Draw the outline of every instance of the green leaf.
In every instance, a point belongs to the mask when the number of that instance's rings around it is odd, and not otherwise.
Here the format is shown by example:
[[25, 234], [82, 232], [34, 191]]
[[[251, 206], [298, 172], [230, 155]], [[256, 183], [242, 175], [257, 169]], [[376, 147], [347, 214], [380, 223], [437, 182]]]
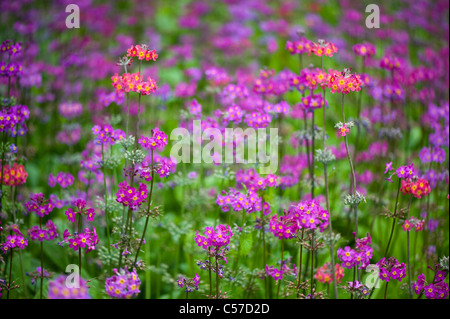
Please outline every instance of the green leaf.
[[252, 248], [253, 242], [252, 234], [251, 233], [248, 233], [241, 235], [240, 242], [241, 240], [240, 246], [241, 244], [241, 255], [244, 256], [248, 255], [248, 254]]

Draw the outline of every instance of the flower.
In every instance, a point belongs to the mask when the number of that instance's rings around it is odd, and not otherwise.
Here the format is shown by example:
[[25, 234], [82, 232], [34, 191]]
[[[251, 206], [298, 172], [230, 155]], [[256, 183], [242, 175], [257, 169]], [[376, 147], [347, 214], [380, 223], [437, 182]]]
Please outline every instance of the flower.
[[181, 276], [177, 281], [178, 286], [181, 288], [185, 287], [185, 292], [189, 293], [195, 291], [193, 290], [198, 290], [198, 288], [200, 281], [200, 276], [197, 275], [199, 274], [195, 274], [194, 278], [190, 279], [184, 278], [186, 277]]
[[63, 245], [61, 244], [65, 243], [69, 245], [69, 247], [77, 251], [81, 248], [86, 248], [86, 254], [94, 250], [95, 250], [96, 246], [99, 242], [98, 236], [96, 232], [96, 228], [92, 226], [92, 230], [86, 227], [83, 232], [71, 234], [67, 228], [64, 232], [63, 241], [58, 244]]
[[93, 220], [95, 216], [95, 212], [94, 208], [86, 208], [86, 201], [82, 199], [75, 199], [77, 200], [73, 201], [73, 205], [77, 207], [77, 211], [72, 210], [72, 208], [69, 208], [65, 213], [65, 214], [70, 222], [74, 223], [77, 214], [82, 215], [86, 215], [88, 221], [93, 221]]
[[136, 296], [141, 292], [139, 290], [141, 282], [139, 278], [135, 269], [130, 272], [125, 266], [125, 269], [119, 269], [121, 270], [113, 269], [114, 275], [106, 279], [105, 288], [108, 295], [114, 298], [127, 299]]
[[434, 268], [428, 267], [428, 268], [432, 269], [435, 273], [432, 284], [427, 282], [423, 273], [419, 275], [417, 280], [412, 286], [415, 293], [418, 294], [424, 293], [425, 297], [428, 299], [446, 299], [449, 295], [449, 285], [444, 281], [448, 273], [448, 270], [444, 270], [440, 264], [436, 263]]
[[387, 162], [385, 166], [385, 170], [384, 174], [388, 173], [388, 172], [393, 170], [392, 163], [393, 162]]
[[204, 236], [200, 235], [198, 229], [196, 233], [195, 241], [199, 247], [201, 247], [206, 250], [210, 247], [214, 247], [217, 249], [224, 246], [229, 245], [230, 241], [233, 234], [229, 225], [225, 225], [219, 224], [215, 229], [211, 227], [206, 227], [205, 229]]
[[353, 48], [354, 53], [359, 56], [366, 57], [370, 57], [376, 54], [376, 49], [374, 45], [366, 42], [367, 43], [358, 44], [354, 45]]
[[107, 124], [102, 127], [98, 125], [94, 125], [92, 129], [92, 133], [96, 136], [95, 143], [98, 144], [106, 144], [113, 145], [118, 142], [122, 140], [127, 136], [125, 134], [122, 130], [118, 129], [114, 130], [112, 126], [108, 124]]
[[311, 52], [315, 55], [319, 57], [323, 56], [324, 55], [330, 57], [332, 57], [334, 53], [338, 51], [337, 47], [332, 43], [331, 42], [327, 42], [324, 40], [319, 39], [317, 43], [313, 43], [312, 46], [310, 53]]
[[31, 194], [30, 196], [30, 200], [25, 203], [25, 208], [26, 208], [28, 212], [35, 212], [39, 217], [43, 217], [51, 212], [55, 206], [53, 204], [51, 200], [45, 200], [45, 196], [41, 193], [37, 193], [35, 194]]
[[266, 266], [265, 270], [267, 275], [272, 277], [275, 281], [283, 279], [283, 275], [296, 275], [297, 271], [296, 265], [292, 263], [292, 267], [293, 268], [289, 267], [289, 262], [290, 258], [286, 259], [288, 260], [278, 261], [283, 265], [279, 268], [281, 269], [276, 268], [273, 266], [266, 265]]
[[296, 54], [301, 54], [306, 53], [310, 54], [312, 47], [313, 43], [309, 40], [304, 37], [303, 37], [296, 41], [287, 41], [286, 45], [286, 49], [290, 52], [291, 55]]
[[348, 127], [347, 128], [346, 124], [343, 124], [341, 128], [337, 130], [337, 134], [342, 137], [346, 136], [349, 132], [350, 131]]
[[342, 72], [334, 71], [330, 74], [326, 87], [331, 88], [331, 93], [338, 93], [347, 94], [356, 91], [360, 91], [363, 84], [362, 79], [361, 81], [360, 75], [356, 74], [350, 74], [350, 70], [346, 69]]
[[401, 190], [402, 194], [413, 194], [413, 196], [419, 199], [427, 195], [431, 192], [431, 188], [428, 181], [426, 179], [422, 178], [414, 179], [409, 178], [405, 179], [402, 179]]
[[339, 259], [342, 263], [342, 267], [349, 269], [354, 268], [352, 267], [358, 266], [358, 269], [365, 269], [369, 264], [369, 262], [373, 255], [373, 249], [369, 246], [371, 243], [371, 238], [368, 233], [366, 237], [360, 239], [356, 239], [356, 246], [354, 250], [347, 245], [344, 249], [340, 248], [338, 249], [337, 254]]
[[[326, 283], [330, 284], [333, 280], [333, 275], [331, 269], [331, 263], [327, 262], [323, 266], [318, 268], [315, 277], [319, 282]], [[335, 264], [335, 273], [334, 275], [337, 283], [340, 283], [342, 278], [344, 277], [344, 269], [339, 265], [341, 264]]]
[[[11, 167], [7, 164], [6, 163], [3, 167], [3, 177], [0, 170], [0, 182], [2, 182], [4, 186], [5, 185], [12, 186], [16, 186], [24, 184], [27, 180], [28, 174], [25, 170], [24, 166], [16, 163], [14, 163]], [[16, 149], [15, 145], [14, 146]]]
[[48, 291], [48, 299], [90, 299], [91, 297], [88, 292], [87, 282], [82, 278], [80, 278], [79, 282], [72, 286], [68, 284], [69, 278], [63, 275], [61, 275], [54, 280], [49, 282]]
[[156, 128], [152, 129], [152, 136], [150, 137], [146, 137], [142, 135], [140, 139], [138, 141], [142, 148], [149, 149], [153, 150], [157, 149], [160, 151], [168, 144], [167, 135], [162, 131], [158, 129], [160, 128]]
[[55, 224], [50, 220], [47, 220], [49, 221], [45, 224], [44, 228], [40, 228], [39, 226], [31, 226], [33, 227], [27, 231], [28, 235], [32, 241], [37, 240], [41, 242], [45, 240], [49, 241], [54, 239], [59, 236], [57, 232], [57, 229]]
[[116, 194], [116, 201], [120, 203], [124, 206], [132, 208], [136, 208], [141, 206], [144, 201], [146, 203], [148, 190], [146, 185], [142, 183], [139, 183], [138, 190], [128, 185], [127, 181], [124, 181], [118, 184], [119, 189]]
[[392, 279], [397, 279], [395, 280], [401, 281], [406, 275], [406, 263], [399, 263], [395, 257], [391, 257], [387, 259], [384, 257], [376, 264], [379, 268], [379, 278], [384, 281], [388, 282]]

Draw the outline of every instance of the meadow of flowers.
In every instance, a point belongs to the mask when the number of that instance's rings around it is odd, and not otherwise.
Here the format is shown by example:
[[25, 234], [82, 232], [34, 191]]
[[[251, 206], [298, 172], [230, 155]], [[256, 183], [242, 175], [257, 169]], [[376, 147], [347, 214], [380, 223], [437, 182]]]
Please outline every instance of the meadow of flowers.
[[[51, 1], [16, 0], [0, 2], [0, 130], [1, 134], [0, 209], [0, 299], [448, 299], [449, 213], [449, 1], [399, 0], [379, 3], [379, 28], [368, 27], [366, 7], [371, 1], [347, 0], [323, 1], [312, 0], [128, 1], [62, 0]], [[267, 175], [260, 170], [267, 162], [240, 157], [236, 149], [250, 149], [250, 140], [242, 131], [219, 145], [231, 151], [233, 161], [224, 163], [219, 152], [208, 148], [212, 161], [180, 161], [174, 154], [173, 129], [182, 129], [194, 135], [183, 145], [183, 151], [207, 147], [208, 135], [196, 135], [198, 120], [202, 131], [212, 129], [223, 134], [228, 127], [270, 131], [261, 142], [278, 159]], [[79, 9], [79, 28], [67, 27], [70, 3]]]

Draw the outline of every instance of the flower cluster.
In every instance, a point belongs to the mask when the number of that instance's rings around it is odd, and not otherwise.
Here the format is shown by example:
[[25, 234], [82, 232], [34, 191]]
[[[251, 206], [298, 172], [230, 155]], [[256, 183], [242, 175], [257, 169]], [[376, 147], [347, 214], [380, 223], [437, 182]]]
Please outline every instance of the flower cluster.
[[371, 238], [368, 233], [367, 236], [361, 239], [356, 239], [356, 245], [355, 249], [351, 249], [348, 245], [344, 249], [338, 248], [337, 255], [342, 264], [344, 268], [350, 269], [358, 265], [358, 269], [365, 269], [369, 264], [369, 262], [373, 255], [373, 249], [369, 246], [371, 243]]
[[300, 106], [306, 111], [313, 110], [320, 108], [326, 105], [326, 101], [323, 98], [321, 94], [309, 94], [308, 96], [304, 97], [301, 98], [301, 102]]
[[384, 174], [390, 173], [391, 174], [386, 180], [393, 183], [392, 178], [393, 175], [397, 175], [398, 178], [403, 179], [410, 179], [416, 176], [414, 166], [411, 162], [411, 165], [401, 166], [396, 169], [393, 168], [393, 166], [392, 162], [388, 162], [385, 166], [385, 170]]
[[0, 61], [0, 76], [9, 77], [13, 77], [22, 74], [22, 64], [15, 62], [10, 62], [10, 57], [14, 56], [18, 54], [22, 51], [21, 42], [14, 43], [10, 40], [5, 40], [0, 46], [0, 53], [6, 53], [9, 55], [8, 62]]
[[432, 269], [435, 273], [432, 283], [428, 283], [425, 278], [424, 274], [419, 275], [417, 281], [413, 285], [413, 289], [416, 294], [420, 294], [423, 292], [427, 299], [446, 299], [449, 295], [449, 284], [444, 281], [448, 274], [448, 270], [443, 269], [442, 266], [436, 263], [434, 269], [429, 266], [428, 268]]
[[200, 115], [201, 117], [202, 109], [202, 105], [195, 99], [193, 99], [188, 105], [188, 109], [190, 114], [195, 115]]
[[99, 242], [98, 235], [94, 226], [91, 231], [88, 227], [84, 229], [84, 233], [74, 233], [73, 235], [66, 229], [63, 235], [63, 242], [58, 243], [61, 247], [63, 243], [68, 243], [69, 247], [77, 251], [81, 248], [86, 248], [86, 253], [95, 250], [96, 246]]
[[89, 299], [91, 298], [88, 292], [87, 282], [83, 278], [79, 278], [79, 285], [76, 287], [71, 287], [66, 284], [68, 279], [65, 275], [61, 275], [54, 280], [49, 282], [48, 291], [48, 299]]
[[283, 114], [288, 115], [289, 113], [289, 104], [285, 101], [280, 101], [280, 102], [273, 105], [269, 103], [266, 103], [264, 110], [268, 113]]
[[284, 260], [280, 269], [276, 268], [273, 266], [266, 265], [265, 271], [267, 275], [272, 277], [275, 281], [283, 279], [283, 275], [294, 275], [297, 273], [297, 269], [295, 264], [292, 265], [292, 268], [290, 268], [286, 260]]
[[93, 134], [96, 136], [96, 142], [99, 144], [108, 144], [113, 145], [118, 141], [122, 140], [126, 137], [124, 132], [122, 130], [118, 129], [114, 130], [112, 126], [108, 124], [107, 124], [102, 127], [98, 125], [94, 125], [92, 129]]
[[222, 97], [227, 98], [233, 100], [237, 98], [243, 98], [248, 97], [249, 93], [247, 87], [243, 85], [228, 84], [228, 85], [224, 87], [221, 93]]
[[116, 298], [127, 299], [138, 295], [140, 292], [139, 287], [140, 289], [141, 282], [139, 278], [135, 269], [130, 272], [127, 268], [118, 270], [113, 268], [114, 275], [106, 279], [106, 293], [110, 296]]
[[5, 243], [1, 243], [0, 245], [0, 249], [3, 253], [7, 253], [10, 249], [18, 248], [23, 249], [28, 245], [28, 241], [20, 231], [17, 225], [13, 224], [15, 225], [11, 225], [12, 234], [7, 236]]
[[253, 191], [263, 190], [269, 187], [277, 187], [278, 183], [278, 177], [273, 174], [269, 174], [264, 177], [260, 176], [255, 169], [252, 168], [247, 170], [241, 169], [236, 172], [236, 183], [245, 185], [246, 188]]
[[324, 55], [330, 57], [332, 57], [334, 53], [336, 53], [338, 50], [336, 46], [333, 43], [324, 41], [325, 40], [318, 40], [318, 43], [314, 43], [312, 44], [311, 53], [319, 57], [321, 57]]
[[150, 168], [149, 160], [145, 159], [137, 169], [137, 173], [139, 177], [145, 179], [147, 182], [152, 180], [152, 170], [153, 168], [160, 178], [164, 178], [168, 176], [176, 171], [176, 163], [170, 158], [163, 157], [158, 154], [153, 154], [153, 164], [157, 164]]
[[70, 208], [65, 212], [65, 216], [66, 214], [68, 220], [73, 223], [75, 222], [76, 217], [77, 213], [80, 217], [81, 219], [81, 215], [86, 215], [88, 221], [93, 221], [95, 216], [95, 209], [93, 208], [86, 208], [86, 201], [82, 199], [78, 199], [73, 202], [74, 207], [75, 205], [77, 209], [75, 212], [72, 208]]
[[83, 107], [81, 103], [77, 102], [63, 102], [58, 106], [59, 114], [69, 120], [77, 117], [81, 115], [83, 111]]
[[0, 178], [3, 185], [14, 186], [22, 185], [26, 182], [28, 175], [28, 174], [25, 170], [24, 166], [16, 163], [14, 163], [11, 167], [7, 164], [6, 163], [3, 167], [3, 177], [2, 179], [1, 169], [0, 172]]
[[325, 209], [320, 206], [316, 200], [306, 200], [300, 202], [296, 205], [292, 206], [289, 210], [288, 219], [294, 219], [299, 230], [300, 229], [305, 228], [309, 229], [313, 229], [320, 228], [321, 233], [328, 227], [329, 221], [329, 213]]
[[215, 229], [212, 227], [206, 227], [205, 229], [204, 236], [200, 235], [198, 229], [196, 233], [195, 241], [199, 247], [201, 247], [206, 250], [211, 247], [215, 247], [217, 249], [230, 243], [231, 238], [233, 234], [229, 225], [225, 225], [219, 224]]
[[429, 163], [431, 162], [442, 163], [445, 161], [446, 157], [446, 153], [444, 149], [439, 147], [433, 147], [431, 148], [427, 147], [423, 147], [419, 153], [419, 157], [422, 163]]
[[216, 200], [217, 205], [221, 208], [223, 212], [228, 212], [231, 208], [235, 211], [247, 210], [247, 213], [258, 212], [262, 209], [265, 215], [270, 214], [270, 205], [267, 203], [262, 201], [262, 198], [259, 197], [255, 191], [248, 190], [247, 195], [233, 188], [229, 188], [228, 194], [224, 191], [222, 191], [222, 194], [218, 194]]
[[294, 238], [296, 234], [296, 231], [298, 227], [294, 220], [285, 215], [278, 217], [276, 213], [275, 215], [273, 215], [269, 222], [269, 229], [273, 234], [276, 237], [280, 239], [286, 238], [289, 239]]
[[405, 231], [409, 231], [413, 229], [415, 229], [415, 232], [422, 231], [424, 226], [425, 220], [420, 220], [413, 216], [408, 220], [405, 220], [403, 226], [402, 224], [402, 229]]
[[235, 124], [239, 124], [242, 120], [244, 113], [240, 107], [234, 104], [227, 108], [225, 114], [224, 112], [223, 121], [223, 125], [226, 126], [231, 122]]
[[431, 188], [428, 181], [427, 180], [423, 178], [419, 178], [415, 180], [408, 178], [407, 179], [403, 179], [401, 182], [401, 187], [400, 191], [405, 195], [406, 194], [413, 194], [413, 196], [420, 199], [422, 196], [426, 196], [427, 195], [431, 192]]
[[23, 136], [26, 131], [26, 126], [25, 122], [29, 117], [29, 111], [26, 105], [14, 105], [12, 106], [0, 109], [0, 132], [3, 132], [4, 130], [9, 131], [11, 136], [14, 137], [18, 135]]
[[37, 240], [41, 242], [45, 240], [49, 241], [54, 239], [59, 236], [58, 235], [56, 225], [50, 220], [46, 223], [44, 228], [38, 227], [40, 226], [32, 226], [32, 228], [28, 230], [28, 235], [32, 241]]
[[135, 73], [123, 73], [120, 77], [117, 73], [111, 77], [112, 81], [112, 85], [116, 90], [117, 93], [125, 92], [126, 93], [130, 92], [134, 92], [138, 93], [142, 95], [149, 95], [154, 92], [155, 92], [157, 88], [156, 81], [149, 76], [145, 82], [139, 74], [139, 72]]
[[404, 65], [404, 63], [402, 59], [396, 57], [384, 56], [380, 61], [380, 67], [384, 69], [391, 70], [397, 70], [403, 67]]
[[356, 74], [351, 74], [347, 69], [342, 72], [334, 71], [331, 75], [328, 82], [328, 87], [331, 88], [331, 93], [338, 93], [347, 94], [356, 91], [360, 91], [363, 84], [360, 75]]
[[[330, 284], [333, 280], [333, 277], [331, 263], [327, 262], [323, 266], [318, 268], [315, 277], [319, 282], [326, 283]], [[339, 263], [335, 264], [335, 272], [334, 276], [336, 280], [337, 283], [339, 284], [344, 276], [344, 268], [342, 268]]]
[[256, 112], [247, 113], [245, 116], [245, 121], [248, 126], [254, 128], [267, 128], [270, 123], [272, 119], [270, 115], [264, 112], [258, 111], [254, 111]]
[[335, 128], [337, 128], [337, 135], [343, 137], [347, 135], [348, 135], [349, 132], [351, 127], [353, 127], [354, 123], [352, 122], [346, 123], [338, 122], [337, 124], [336, 122]]
[[135, 209], [134, 208], [140, 207], [142, 203], [146, 201], [148, 190], [146, 185], [142, 183], [139, 183], [138, 189], [128, 185], [127, 181], [124, 181], [118, 184], [119, 189], [116, 194], [116, 201], [120, 203], [125, 206]]
[[149, 149], [153, 150], [157, 149], [160, 151], [168, 144], [167, 135], [162, 131], [158, 129], [160, 128], [154, 128], [151, 133], [151, 137], [147, 137], [143, 135], [141, 137], [138, 141], [141, 146], [145, 149]]
[[75, 145], [81, 138], [81, 131], [82, 131], [81, 127], [79, 123], [73, 123], [71, 124], [63, 125], [62, 130], [57, 133], [56, 138], [58, 142], [68, 145]]
[[347, 290], [347, 292], [354, 294], [357, 299], [363, 299], [367, 296], [368, 296], [370, 291], [368, 287], [358, 281], [353, 281], [355, 282], [348, 282], [348, 286], [344, 287], [343, 288]]
[[40, 217], [44, 217], [44, 216], [49, 214], [53, 209], [55, 207], [51, 200], [45, 200], [45, 196], [41, 193], [37, 193], [35, 194], [31, 194], [30, 196], [30, 200], [26, 202], [25, 203], [24, 205], [28, 212], [34, 212]]
[[287, 41], [286, 46], [286, 48], [292, 55], [297, 54], [301, 54], [306, 53], [310, 54], [311, 51], [313, 46], [313, 43], [309, 40], [304, 37], [303, 37], [296, 41]]
[[399, 263], [395, 257], [391, 257], [387, 259], [384, 257], [376, 264], [379, 268], [379, 278], [384, 281], [388, 282], [392, 279], [396, 279], [400, 282], [406, 275], [406, 263]]
[[230, 78], [227, 73], [227, 72], [224, 68], [220, 68], [216, 67], [212, 66], [214, 67], [210, 67], [205, 70], [205, 76], [211, 86], [216, 86], [225, 85], [229, 83], [230, 82]]
[[364, 57], [370, 57], [376, 54], [376, 49], [374, 45], [370, 43], [363, 43], [361, 44], [357, 44], [353, 46], [353, 50], [356, 55]]
[[191, 279], [186, 278], [181, 276], [177, 281], [178, 286], [181, 288], [186, 287], [185, 292], [189, 293], [195, 291], [193, 290], [198, 290], [198, 287], [200, 282], [200, 278], [197, 273], [196, 275], [195, 273], [195, 277]]
[[51, 273], [45, 269], [43, 269], [40, 267], [36, 267], [36, 269], [35, 271], [30, 273], [28, 272], [27, 272], [24, 274], [30, 277], [31, 277], [31, 281], [32, 285], [36, 284], [36, 279], [43, 277], [44, 278], [49, 279], [53, 277], [53, 273]]
[[274, 76], [275, 72], [272, 68], [271, 70], [263, 69], [265, 70], [261, 70], [260, 75], [257, 79], [255, 79], [253, 87], [253, 92], [257, 94], [271, 94], [275, 88], [275, 86], [274, 82], [272, 78]]
[[155, 62], [158, 57], [158, 53], [157, 55], [156, 50], [150, 50], [148, 46], [144, 44], [140, 44], [142, 45], [135, 45], [137, 46], [132, 45], [127, 51], [127, 57], [136, 57], [140, 60], [144, 60], [149, 61], [151, 60]]
[[48, 185], [52, 188], [56, 186], [56, 182], [57, 183], [63, 188], [65, 188], [72, 185], [74, 181], [74, 178], [72, 174], [63, 172], [59, 172], [55, 178], [52, 173], [49, 174]]
[[0, 45], [0, 53], [7, 53], [12, 56], [18, 55], [22, 50], [21, 42], [18, 42], [14, 43], [10, 40], [4, 40]]
[[[211, 265], [208, 259], [205, 260], [199, 260], [195, 263], [203, 270], [212, 270], [215, 274], [216, 272], [216, 266], [214, 261], [211, 262]], [[227, 245], [226, 247], [222, 249], [217, 252], [211, 252], [219, 259], [223, 259], [226, 263], [227, 259], [224, 255], [228, 252], [229, 248]], [[217, 271], [218, 275], [219, 278], [223, 278], [225, 271], [225, 267], [221, 264], [219, 264], [218, 267]]]

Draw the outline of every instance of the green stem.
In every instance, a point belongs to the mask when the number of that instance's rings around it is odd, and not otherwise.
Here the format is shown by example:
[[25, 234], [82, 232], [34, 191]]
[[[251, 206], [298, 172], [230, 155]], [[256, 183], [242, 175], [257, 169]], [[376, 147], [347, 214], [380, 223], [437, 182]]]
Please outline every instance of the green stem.
[[216, 250], [216, 256], [215, 260], [216, 266], [216, 299], [220, 298], [219, 297], [219, 277], [218, 272], [219, 266], [217, 257], [218, 253], [218, 247]]
[[387, 257], [389, 251], [389, 247], [392, 239], [395, 227], [396, 220], [397, 216], [397, 212], [398, 202], [401, 184], [401, 180], [399, 177], [398, 184], [398, 188], [397, 192], [395, 208], [394, 213], [394, 217], [391, 229], [391, 231], [387, 246], [384, 255], [384, 257], [388, 258]]
[[312, 125], [311, 129], [312, 135], [311, 157], [311, 183], [312, 181], [311, 188], [311, 197], [313, 200], [315, 196], [314, 193], [315, 189], [314, 170], [314, 160], [315, 140], [315, 128], [314, 130], [315, 122], [315, 114], [313, 109], [312, 112]]
[[[81, 280], [82, 260], [81, 255], [82, 257], [81, 251], [81, 247], [79, 247], [78, 249], [78, 253], [79, 271], [79, 276], [80, 280]], [[82, 233], [81, 232], [82, 224], [82, 212], [79, 212], [78, 227], [78, 234]]]
[[[106, 224], [107, 238], [108, 252], [111, 257], [111, 252], [110, 235], [110, 231], [108, 219], [107, 198], [108, 196], [106, 182], [106, 175], [104, 161], [104, 145], [102, 142], [101, 146], [102, 150], [102, 156], [103, 176], [103, 181], [105, 194], [104, 198], [105, 208], [105, 220]], [[109, 267], [111, 271], [111, 260], [109, 260]]]
[[[300, 244], [299, 253], [299, 266], [297, 276], [297, 298], [301, 297], [300, 296], [300, 286], [301, 280], [302, 262], [303, 249], [303, 245], [302, 243]], [[304, 228], [302, 228], [301, 239], [301, 243], [302, 242], [304, 237]]]
[[[44, 298], [43, 297], [43, 281], [44, 263], [43, 246], [43, 242], [42, 240], [40, 244], [41, 256], [41, 266], [40, 283], [40, 299]], [[39, 218], [40, 224], [40, 228], [42, 231], [42, 217]]]
[[[265, 236], [265, 232], [264, 228], [265, 228], [264, 222], [265, 224], [264, 219], [263, 210], [261, 210], [261, 214], [262, 226], [261, 231], [263, 243], [263, 268], [261, 269], [265, 270], [266, 264], [266, 248]], [[265, 274], [264, 279], [265, 295], [266, 300], [268, 291], [267, 286], [267, 274]]]
[[387, 291], [389, 282], [386, 282], [385, 290], [384, 295], [384, 299], [386, 299], [387, 295]]
[[[352, 184], [350, 190], [352, 195], [354, 195], [356, 191], [356, 177], [354, 168], [352, 160], [350, 154], [348, 145], [347, 136], [344, 136], [344, 140], [346, 149], [347, 156], [351, 170], [352, 176]], [[358, 208], [354, 207], [355, 231], [355, 237], [358, 238], [358, 226], [357, 209]], [[342, 113], [343, 123], [345, 124], [344, 100], [344, 94], [342, 94]]]
[[209, 295], [211, 299], [212, 297], [212, 270], [211, 266], [212, 268], [211, 259], [211, 253], [210, 248], [208, 248], [209, 262], [209, 268], [208, 266], [209, 270], [209, 288], [210, 293]]
[[9, 296], [12, 285], [12, 272], [13, 256], [13, 248], [11, 248], [10, 258], [10, 262], [9, 279], [9, 284], [7, 294], [7, 299], [9, 299]]
[[310, 249], [311, 255], [311, 263], [310, 282], [310, 287], [311, 299], [313, 298], [314, 280], [314, 246], [313, 248], [314, 242], [314, 229], [313, 232], [311, 239], [311, 251]]
[[[284, 245], [284, 238], [280, 241], [282, 241], [281, 260], [281, 271], [283, 275], [283, 261]], [[281, 279], [278, 284], [277, 291], [277, 299], [279, 299], [279, 293], [281, 285]]]
[[150, 215], [150, 211], [152, 198], [153, 186], [154, 178], [153, 159], [153, 148], [151, 151], [151, 164], [150, 166], [152, 171], [151, 178], [151, 182], [150, 191], [148, 195], [147, 202], [148, 200], [147, 213], [146, 220], [143, 233], [137, 250], [135, 259], [134, 264], [136, 265], [141, 246], [145, 237], [146, 232]]

